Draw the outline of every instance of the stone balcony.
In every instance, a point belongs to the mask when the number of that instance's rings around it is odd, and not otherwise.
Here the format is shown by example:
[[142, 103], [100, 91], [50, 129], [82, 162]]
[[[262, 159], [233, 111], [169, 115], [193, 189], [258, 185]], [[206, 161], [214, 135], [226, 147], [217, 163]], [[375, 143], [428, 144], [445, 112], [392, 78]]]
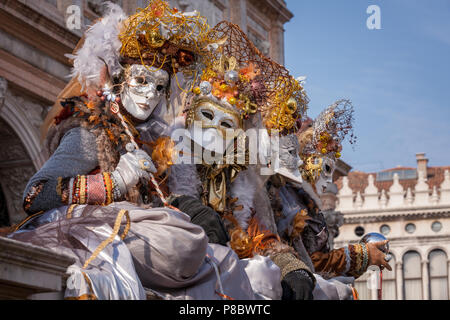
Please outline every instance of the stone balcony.
[[380, 192], [375, 185], [373, 175], [368, 175], [368, 185], [364, 192], [356, 191], [356, 197], [354, 192], [349, 186], [349, 182], [347, 177], [343, 177], [343, 184], [337, 196], [338, 198], [337, 210], [341, 211], [345, 214], [381, 211], [385, 212], [390, 211], [397, 211], [403, 209], [410, 210], [414, 208], [446, 208], [450, 207], [450, 172], [446, 170], [444, 176], [444, 180], [439, 187], [435, 186], [430, 188], [423, 173], [419, 171], [416, 185], [412, 188], [405, 190], [399, 182], [399, 177], [396, 173], [393, 178], [393, 183], [387, 192], [384, 189]]
[[21, 299], [37, 299], [54, 300], [63, 299], [66, 280], [66, 269], [75, 262], [73, 258], [66, 255], [59, 254], [51, 250], [42, 248], [34, 245], [6, 238], [0, 237], [0, 300]]
[[[66, 283], [68, 276], [65, 272], [69, 266], [75, 263], [75, 259], [69, 256], [57, 253], [51, 250], [0, 236], [0, 300], [63, 300]], [[147, 300], [162, 300], [163, 296], [151, 289], [145, 288]]]

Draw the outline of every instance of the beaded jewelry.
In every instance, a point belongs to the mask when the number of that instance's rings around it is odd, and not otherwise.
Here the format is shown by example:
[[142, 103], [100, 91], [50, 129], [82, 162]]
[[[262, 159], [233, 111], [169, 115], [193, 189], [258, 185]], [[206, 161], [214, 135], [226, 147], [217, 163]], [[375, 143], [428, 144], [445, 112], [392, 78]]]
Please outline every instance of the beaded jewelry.
[[86, 189], [87, 191], [86, 180], [87, 182], [86, 176], [83, 175], [79, 177], [80, 190], [79, 197], [79, 204], [86, 204]]
[[31, 187], [30, 191], [29, 191], [24, 200], [23, 206], [25, 211], [28, 211], [31, 207], [33, 202], [36, 198], [42, 191], [44, 187], [44, 182], [39, 182], [37, 183]]
[[344, 272], [344, 274], [348, 272], [349, 272], [349, 271], [351, 267], [351, 260], [349, 248], [348, 246], [344, 248], [344, 250], [346, 258], [346, 266]]
[[118, 185], [114, 182], [111, 174], [107, 172], [94, 175], [79, 175], [74, 178], [59, 178], [58, 189], [57, 191], [61, 198], [62, 203], [71, 205], [72, 204], [84, 204], [103, 205], [107, 205], [121, 198], [120, 190], [118, 189]]
[[349, 270], [355, 270], [356, 266], [356, 254], [355, 247], [354, 245], [350, 245], [348, 246], [350, 253], [350, 261], [351, 261]]
[[110, 175], [111, 174], [106, 172], [104, 173], [103, 174], [104, 179], [106, 194], [106, 205], [108, 205], [113, 202], [113, 196], [112, 191], [113, 187], [112, 182]]
[[363, 254], [363, 262], [361, 270], [361, 272], [365, 272], [363, 271], [367, 270], [369, 259], [368, 253], [368, 249], [367, 244], [364, 244], [360, 246], [362, 246]]
[[355, 247], [356, 256], [355, 271], [357, 272], [361, 270], [362, 266], [363, 259], [362, 258], [362, 246], [360, 244], [356, 244]]
[[114, 201], [120, 200], [122, 197], [122, 195], [117, 181], [116, 180], [115, 176], [112, 174], [110, 175], [113, 187], [113, 195]]

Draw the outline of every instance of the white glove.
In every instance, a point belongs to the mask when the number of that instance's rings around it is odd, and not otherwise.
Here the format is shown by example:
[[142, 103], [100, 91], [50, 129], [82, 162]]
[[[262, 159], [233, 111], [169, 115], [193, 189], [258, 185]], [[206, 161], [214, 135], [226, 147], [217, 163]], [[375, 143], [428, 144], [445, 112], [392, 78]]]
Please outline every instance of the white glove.
[[120, 160], [115, 170], [112, 174], [114, 178], [118, 184], [119, 189], [122, 195], [126, 194], [129, 190], [137, 185], [140, 179], [150, 180], [149, 172], [155, 173], [157, 171], [149, 155], [145, 151], [141, 150], [135, 150], [131, 152], [128, 152], [120, 157]]

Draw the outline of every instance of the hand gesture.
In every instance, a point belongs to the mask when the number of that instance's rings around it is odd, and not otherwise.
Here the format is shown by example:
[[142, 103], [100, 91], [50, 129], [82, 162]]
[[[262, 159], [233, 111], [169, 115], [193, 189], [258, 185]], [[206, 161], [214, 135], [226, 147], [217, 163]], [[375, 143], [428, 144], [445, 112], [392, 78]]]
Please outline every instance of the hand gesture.
[[374, 265], [379, 266], [382, 270], [385, 266], [389, 271], [392, 271], [392, 269], [388, 262], [390, 259], [386, 256], [389, 256], [381, 250], [389, 241], [390, 240], [386, 240], [384, 241], [368, 243], [367, 244], [368, 251], [369, 257], [369, 265]]
[[128, 152], [120, 157], [120, 161], [115, 170], [114, 174], [118, 174], [122, 180], [124, 185], [121, 189], [124, 187], [128, 190], [137, 185], [140, 179], [150, 180], [150, 172], [155, 173], [156, 169], [153, 163], [151, 158], [145, 151], [141, 150], [133, 150], [135, 151]]

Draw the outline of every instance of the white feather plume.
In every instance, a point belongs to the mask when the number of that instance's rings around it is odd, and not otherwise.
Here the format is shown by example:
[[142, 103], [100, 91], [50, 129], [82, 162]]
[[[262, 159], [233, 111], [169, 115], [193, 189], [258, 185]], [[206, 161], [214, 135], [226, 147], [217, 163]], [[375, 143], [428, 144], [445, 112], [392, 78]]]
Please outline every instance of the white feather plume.
[[121, 24], [127, 17], [121, 7], [111, 2], [104, 3], [107, 8], [105, 16], [99, 21], [89, 28], [85, 35], [85, 40], [83, 45], [74, 55], [68, 54], [67, 57], [74, 60], [74, 63], [70, 77], [77, 77], [83, 88], [100, 85], [101, 75], [101, 71], [106, 63], [112, 76], [118, 75], [122, 69], [119, 61], [120, 49], [122, 44], [119, 38], [120, 28]]

